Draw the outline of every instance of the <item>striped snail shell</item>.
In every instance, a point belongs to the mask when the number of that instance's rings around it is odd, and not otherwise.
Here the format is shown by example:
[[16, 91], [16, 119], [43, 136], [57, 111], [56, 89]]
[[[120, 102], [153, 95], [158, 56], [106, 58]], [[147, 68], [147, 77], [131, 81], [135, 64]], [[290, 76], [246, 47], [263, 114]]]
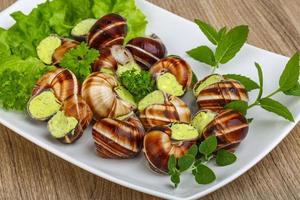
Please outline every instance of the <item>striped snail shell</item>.
[[[202, 90], [200, 92], [197, 96], [197, 103], [199, 108], [202, 109], [207, 109], [215, 111], [217, 111], [221, 109], [227, 104], [233, 101], [240, 100], [248, 102], [248, 94], [245, 88], [240, 82], [222, 77], [222, 80], [221, 80], [206, 87]], [[210, 75], [195, 85], [195, 89], [197, 87], [206, 80], [210, 77], [216, 75]]]
[[225, 149], [230, 151], [234, 151], [236, 148], [247, 135], [249, 129], [249, 125], [246, 118], [243, 115], [236, 111], [230, 110], [226, 109], [228, 110], [221, 110], [216, 116], [213, 121], [209, 123], [203, 131], [203, 135], [204, 139], [208, 138], [209, 136], [213, 135], [217, 136], [218, 144], [218, 149]]
[[146, 158], [149, 163], [149, 166], [156, 172], [165, 174], [168, 173], [168, 161], [171, 155], [174, 155], [177, 159], [185, 155], [192, 145], [196, 144], [196, 140], [176, 141], [172, 140], [171, 136], [173, 131], [167, 126], [161, 126], [159, 127], [155, 127], [146, 134], [144, 138], [144, 148], [143, 150]]
[[80, 94], [80, 85], [74, 73], [67, 69], [59, 68], [56, 69], [52, 71], [50, 71], [42, 76], [37, 82], [32, 92], [32, 96], [35, 96], [46, 90], [47, 90], [51, 89], [56, 97], [61, 103], [71, 96]]
[[93, 136], [95, 143], [97, 152], [99, 156], [106, 158], [116, 158], [121, 159], [130, 158], [134, 157], [139, 154], [142, 148], [144, 133], [145, 135], [144, 129], [139, 119], [134, 115], [136, 114], [132, 113], [123, 119], [116, 119], [106, 118], [99, 121], [94, 125], [93, 130]]
[[99, 120], [103, 118], [114, 118], [125, 115], [131, 112], [136, 109], [136, 106], [120, 98], [116, 91], [119, 86], [117, 79], [111, 75], [99, 72], [95, 72], [88, 77], [84, 82], [82, 86], [82, 96], [86, 101], [92, 110], [93, 111], [95, 120]]
[[122, 65], [126, 65], [128, 63], [133, 62], [133, 57], [129, 51], [130, 50], [128, 50], [122, 46], [118, 45], [113, 45], [115, 46], [105, 48], [98, 50], [100, 51], [100, 55], [98, 59], [96, 60], [92, 66], [92, 71], [95, 72], [101, 71], [102, 68], [105, 68], [110, 70], [113, 72], [115, 72], [117, 70], [118, 66], [118, 64]]
[[104, 16], [97, 21], [93, 27], [92, 27], [88, 36], [88, 43], [90, 47], [97, 49], [101, 49], [106, 47], [110, 47], [114, 45], [123, 45], [124, 41], [125, 38], [127, 34], [128, 28], [126, 20], [121, 16], [117, 14], [112, 13]]
[[78, 122], [78, 124], [74, 130], [73, 130], [68, 134], [62, 138], [57, 139], [63, 143], [69, 144], [74, 142], [80, 138], [83, 134], [84, 131], [88, 126], [91, 122], [93, 117], [93, 114], [90, 108], [86, 102], [85, 102], [81, 96], [77, 95], [73, 95], [63, 102], [62, 108], [61, 109], [64, 114], [68, 117], [74, 117]]
[[130, 51], [133, 55], [136, 62], [143, 68], [148, 70], [153, 65], [161, 59], [167, 56], [167, 50], [165, 46], [162, 42], [160, 38], [154, 34], [149, 37], [138, 37], [131, 40], [127, 43], [126, 48], [130, 50]]
[[193, 77], [192, 70], [190, 66], [186, 61], [179, 57], [175, 56], [171, 56], [162, 59], [155, 64], [150, 68], [150, 73], [154, 76], [152, 77], [156, 78], [163, 74], [168, 72], [169, 73], [173, 74], [180, 85], [182, 85], [184, 89], [186, 89], [191, 86], [192, 78]]
[[62, 39], [62, 43], [61, 46], [56, 49], [52, 57], [53, 66], [54, 65], [59, 65], [60, 62], [63, 58], [66, 53], [70, 50], [77, 47], [80, 43], [74, 40], [68, 39]]
[[186, 103], [181, 100], [180, 98], [173, 96], [164, 93], [164, 104], [154, 104], [147, 107], [142, 111], [140, 112], [140, 116], [139, 116], [145, 128], [148, 129], [152, 127], [171, 124], [171, 123], [178, 122], [190, 123], [191, 119], [191, 112]]

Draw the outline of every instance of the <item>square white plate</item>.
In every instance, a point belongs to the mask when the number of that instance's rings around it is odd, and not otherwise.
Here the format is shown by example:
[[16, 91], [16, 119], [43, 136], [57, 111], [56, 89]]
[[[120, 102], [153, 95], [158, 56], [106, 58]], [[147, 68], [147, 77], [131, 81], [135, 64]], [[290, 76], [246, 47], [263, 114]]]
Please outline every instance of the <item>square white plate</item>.
[[[152, 172], [149, 168], [142, 154], [134, 160], [105, 160], [96, 156], [93, 141], [91, 135], [91, 129], [87, 130], [84, 136], [75, 145], [64, 145], [51, 138], [48, 133], [45, 124], [32, 122], [23, 114], [0, 110], [0, 122], [17, 133], [34, 143], [62, 158], [94, 174], [124, 186], [147, 193], [164, 198], [173, 199], [193, 199], [201, 197], [223, 186], [238, 177], [249, 169], [259, 161], [267, 154], [289, 133], [296, 123], [290, 123], [272, 114], [266, 112], [259, 108], [255, 108], [249, 112], [249, 117], [255, 117], [255, 121], [251, 124], [249, 133], [247, 137], [237, 150], [238, 159], [236, 163], [227, 167], [220, 167], [212, 166], [217, 175], [217, 179], [214, 183], [204, 186], [196, 184], [191, 175], [183, 175], [180, 187], [175, 190], [170, 186], [169, 178]], [[146, 15], [149, 21], [148, 30], [149, 33], [154, 33], [161, 37], [167, 47], [170, 54], [177, 54], [188, 60], [198, 77], [202, 78], [210, 72], [209, 68], [188, 58], [184, 52], [201, 44], [211, 45], [195, 24], [147, 2], [143, 0], [137, 0], [138, 5]], [[221, 68], [218, 73], [240, 73], [249, 76], [255, 80], [257, 80], [256, 70], [254, 66], [254, 62], [260, 63], [263, 67], [265, 78], [265, 92], [268, 93], [277, 88], [279, 76], [288, 59], [286, 57], [279, 55], [248, 45], [246, 45], [234, 60]], [[28, 14], [38, 3], [44, 2], [42, 0], [23, 0], [17, 2], [9, 8], [0, 14], [0, 26], [6, 28], [10, 27], [14, 22], [9, 15], [11, 12], [20, 10]], [[277, 99], [287, 105], [293, 113], [297, 123], [300, 118], [300, 101], [296, 98], [290, 97], [286, 97], [278, 95]], [[254, 99], [256, 94], [252, 92], [249, 98]]]

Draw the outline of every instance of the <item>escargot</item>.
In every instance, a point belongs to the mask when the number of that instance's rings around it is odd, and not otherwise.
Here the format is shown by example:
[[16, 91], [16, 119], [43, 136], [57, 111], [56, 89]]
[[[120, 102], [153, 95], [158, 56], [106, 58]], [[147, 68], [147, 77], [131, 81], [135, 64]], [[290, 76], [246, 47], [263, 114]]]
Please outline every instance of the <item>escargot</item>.
[[144, 138], [144, 154], [148, 162], [150, 167], [155, 171], [159, 173], [168, 173], [168, 161], [171, 155], [174, 155], [177, 160], [184, 155], [185, 155], [192, 145], [196, 144], [198, 137], [198, 133], [196, 129], [191, 126], [187, 124], [174, 124], [170, 126], [160, 126], [152, 128], [151, 130], [147, 132]]
[[148, 129], [155, 126], [167, 125], [171, 123], [178, 122], [182, 122], [189, 123], [191, 119], [191, 112], [187, 105], [179, 98], [165, 93], [157, 90], [151, 93], [145, 97], [139, 102], [138, 107], [140, 114], [139, 116], [145, 128]]
[[119, 119], [105, 118], [97, 122], [93, 127], [93, 137], [95, 142], [96, 148], [98, 155], [104, 158], [130, 158], [134, 157], [139, 154], [142, 148], [143, 139], [145, 132], [143, 127], [140, 121], [133, 112]]
[[182, 96], [187, 88], [189, 88], [191, 84], [193, 75], [192, 70], [190, 66], [186, 61], [179, 57], [173, 56], [165, 58], [164, 58], [159, 61], [150, 68], [150, 72], [152, 75], [157, 81], [157, 87], [161, 90], [175, 96]]
[[54, 52], [53, 57], [52, 55], [53, 65], [59, 65], [60, 61], [61, 61], [66, 53], [70, 50], [77, 47], [79, 44], [80, 43], [74, 40], [68, 39], [62, 39], [62, 43]]
[[167, 50], [165, 46], [162, 42], [160, 38], [154, 34], [148, 37], [138, 37], [131, 40], [127, 43], [126, 48], [129, 49], [132, 54], [133, 54], [134, 58], [139, 65], [143, 68], [147, 70], [151, 68], [154, 64], [167, 55]]
[[86, 101], [92, 110], [93, 111], [95, 120], [100, 120], [103, 118], [114, 118], [125, 115], [136, 109], [136, 104], [133, 97], [124, 87], [120, 86], [117, 80], [114, 76], [104, 73], [100, 72], [96, 72], [87, 77], [82, 86], [82, 96]]
[[114, 72], [118, 69], [118, 65], [125, 65], [129, 63], [134, 61], [133, 57], [129, 51], [125, 48], [119, 45], [115, 45], [111, 47], [107, 47], [99, 50], [100, 51], [100, 55], [98, 59], [94, 62], [92, 66], [92, 70], [93, 72], [97, 72], [105, 70], [111, 70], [109, 71]]
[[104, 16], [97, 21], [92, 27], [89, 33], [88, 38], [88, 43], [90, 47], [97, 49], [101, 49], [106, 47], [110, 47], [114, 45], [123, 45], [125, 37], [126, 37], [128, 29], [126, 19], [119, 15], [114, 13], [112, 13]]
[[218, 142], [218, 149], [224, 149], [234, 151], [236, 148], [247, 135], [249, 127], [247, 120], [242, 114], [236, 111], [228, 109], [224, 109], [217, 112], [215, 112], [208, 110], [202, 110], [196, 114], [192, 121], [192, 125], [196, 128], [203, 139], [205, 139], [212, 135], [216, 135]]
[[91, 122], [93, 117], [93, 113], [87, 103], [83, 100], [81, 96], [77, 95], [73, 95], [67, 99], [63, 102], [61, 110], [54, 115], [48, 122], [48, 129], [52, 136], [57, 139], [63, 143], [69, 144], [74, 142], [80, 138], [85, 130]]
[[222, 76], [217, 74], [213, 74], [198, 82], [194, 87], [194, 93], [197, 99], [197, 103], [200, 109], [208, 109], [216, 111], [223, 108], [227, 104], [233, 101], [237, 100], [248, 101], [248, 94], [244, 86], [239, 82], [234, 80], [228, 79]]
[[43, 75], [37, 82], [32, 92], [32, 96], [29, 101], [27, 106], [27, 110], [30, 117], [36, 120], [44, 121], [49, 119], [51, 117], [57, 112], [58, 112], [61, 107], [62, 103], [67, 99], [72, 96], [80, 94], [80, 87], [77, 78], [70, 70], [60, 68], [55, 70], [51, 71]]

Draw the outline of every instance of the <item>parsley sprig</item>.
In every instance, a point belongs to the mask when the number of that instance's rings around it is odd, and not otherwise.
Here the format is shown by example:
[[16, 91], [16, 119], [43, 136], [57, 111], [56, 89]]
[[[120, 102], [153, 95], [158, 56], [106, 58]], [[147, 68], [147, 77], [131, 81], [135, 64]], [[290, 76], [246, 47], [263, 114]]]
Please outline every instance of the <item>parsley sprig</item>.
[[204, 140], [199, 146], [193, 145], [186, 154], [177, 160], [174, 155], [171, 155], [168, 162], [168, 171], [171, 181], [174, 185], [176, 189], [180, 182], [180, 177], [183, 172], [188, 172], [188, 171], [192, 172], [196, 182], [199, 184], [209, 184], [215, 181], [216, 176], [212, 169], [207, 166], [207, 163], [214, 158], [217, 166], [226, 166], [231, 164], [235, 162], [237, 158], [234, 154], [226, 150], [221, 150], [217, 151], [216, 155], [214, 154], [217, 149], [217, 140], [216, 136], [211, 136]]

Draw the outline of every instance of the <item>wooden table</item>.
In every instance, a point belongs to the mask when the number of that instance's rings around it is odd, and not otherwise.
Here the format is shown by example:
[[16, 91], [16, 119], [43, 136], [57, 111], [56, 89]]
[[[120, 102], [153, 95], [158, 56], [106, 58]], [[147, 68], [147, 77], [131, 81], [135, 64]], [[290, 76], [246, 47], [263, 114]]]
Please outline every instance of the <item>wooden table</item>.
[[[120, 186], [93, 175], [55, 156], [27, 141], [10, 130], [0, 125], [0, 199], [83, 199], [157, 199], [157, 198]], [[251, 31], [249, 43], [284, 55], [290, 56], [300, 48], [300, 0], [294, 0], [178, 0], [151, 0], [153, 3], [191, 20], [198, 18], [205, 20], [218, 27], [225, 25], [232, 26], [240, 24], [249, 24]], [[281, 144], [257, 165], [232, 183], [205, 197], [202, 199], [241, 199], [245, 200], [256, 199], [300, 199], [300, 126], [298, 125]], [[16, 0], [0, 0], [0, 9], [4, 9]]]

